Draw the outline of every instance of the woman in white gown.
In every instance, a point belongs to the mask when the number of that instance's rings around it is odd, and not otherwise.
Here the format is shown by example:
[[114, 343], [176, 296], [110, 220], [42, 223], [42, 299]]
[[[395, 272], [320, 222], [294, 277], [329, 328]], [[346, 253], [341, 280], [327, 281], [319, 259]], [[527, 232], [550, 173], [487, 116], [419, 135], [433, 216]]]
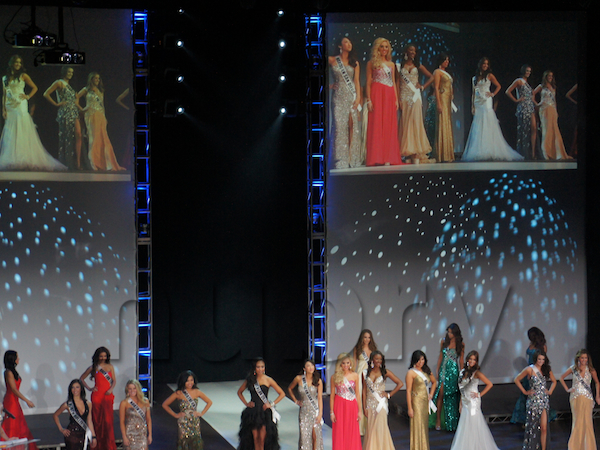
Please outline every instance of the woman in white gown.
[[[485, 57], [479, 61], [476, 75], [472, 80], [472, 106], [471, 111], [474, 116], [465, 149], [461, 159], [465, 161], [522, 161], [524, 157], [512, 149], [504, 138], [496, 115], [493, 108], [493, 99], [500, 90], [501, 86], [491, 71], [489, 59]], [[493, 83], [495, 88], [492, 93], [490, 88]]]
[[[0, 170], [53, 171], [66, 170], [67, 168], [47, 152], [40, 141], [35, 125], [28, 111], [28, 100], [36, 93], [38, 89], [23, 67], [22, 59], [19, 55], [15, 55], [10, 58], [6, 75], [2, 77], [3, 94], [2, 99], [2, 115], [5, 121], [0, 140]], [[25, 94], [25, 84], [31, 89], [29, 94]]]
[[[460, 372], [459, 379], [459, 387], [461, 394], [461, 404], [462, 408], [458, 425], [452, 444], [451, 450], [498, 450], [492, 435], [481, 411], [481, 397], [491, 389], [493, 385], [479, 370], [478, 360], [479, 356], [478, 351], [470, 351], [467, 356], [464, 369]], [[486, 386], [480, 394], [478, 390], [478, 383], [480, 379]]]

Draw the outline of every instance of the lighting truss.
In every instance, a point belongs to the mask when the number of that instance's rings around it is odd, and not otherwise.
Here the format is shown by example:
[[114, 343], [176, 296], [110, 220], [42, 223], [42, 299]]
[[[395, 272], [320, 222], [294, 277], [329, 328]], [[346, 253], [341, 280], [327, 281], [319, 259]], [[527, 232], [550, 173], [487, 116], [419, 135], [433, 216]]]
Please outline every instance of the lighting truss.
[[325, 217], [325, 183], [326, 165], [325, 112], [324, 107], [325, 83], [323, 16], [319, 14], [306, 14], [305, 19], [305, 48], [308, 65], [306, 113], [307, 147], [307, 221], [308, 283], [309, 334], [308, 338], [309, 356], [316, 364], [316, 368], [321, 372], [321, 376], [326, 380], [327, 294], [326, 274]]
[[137, 377], [151, 403], [153, 398], [152, 392], [152, 257], [151, 234], [151, 199], [149, 113], [148, 58], [148, 15], [146, 10], [133, 10], [133, 41], [135, 84], [135, 131], [136, 135], [135, 150], [136, 168], [135, 172], [136, 180], [136, 218], [137, 240], [137, 287], [138, 346]]

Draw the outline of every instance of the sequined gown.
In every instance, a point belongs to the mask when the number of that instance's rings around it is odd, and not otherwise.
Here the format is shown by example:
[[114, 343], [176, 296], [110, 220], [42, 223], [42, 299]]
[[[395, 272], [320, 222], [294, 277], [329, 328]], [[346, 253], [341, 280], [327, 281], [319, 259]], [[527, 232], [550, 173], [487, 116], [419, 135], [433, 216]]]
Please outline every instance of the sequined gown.
[[[410, 419], [410, 450], [429, 450], [428, 418], [429, 416], [429, 403], [427, 386], [421, 376], [417, 375], [413, 379], [411, 395], [411, 399], [414, 417]], [[429, 376], [425, 374], [428, 378]]]
[[[527, 401], [527, 416], [525, 428], [525, 434], [523, 446], [523, 450], [541, 450], [541, 420], [543, 411], [545, 410], [547, 418], [549, 418], [549, 396], [546, 390], [548, 379], [540, 373], [533, 375], [530, 379], [530, 389], [534, 391], [529, 397]], [[547, 428], [547, 442], [550, 442], [550, 437], [549, 428]]]
[[200, 417], [194, 416], [195, 409], [193, 409], [187, 399], [180, 399], [179, 404], [180, 412], [184, 412], [185, 416], [177, 419], [178, 429], [177, 450], [203, 450], [203, 442], [201, 432]]
[[442, 112], [437, 114], [436, 131], [436, 159], [440, 162], [450, 162], [454, 161], [454, 145], [452, 119], [452, 108], [451, 106], [453, 98], [453, 79], [449, 74], [441, 69], [436, 69], [442, 71], [439, 87], [439, 102], [441, 106]]
[[[355, 97], [346, 83], [340, 69], [337, 65], [333, 65], [332, 68], [335, 87], [332, 97], [334, 125], [334, 145], [333, 152], [336, 169], [361, 166], [364, 162], [361, 156], [361, 124], [358, 111], [352, 107], [355, 100]], [[344, 66], [350, 79], [354, 81], [354, 67], [348, 66]]]
[[[128, 450], [148, 450], [148, 431], [147, 422], [135, 411], [133, 407], [130, 407], [125, 410], [125, 419], [124, 419], [126, 431], [126, 435], [130, 443]], [[144, 413], [148, 414], [148, 407], [140, 406]]]
[[519, 97], [524, 99], [517, 104], [516, 114], [517, 120], [517, 142], [516, 151], [526, 159], [531, 159], [533, 156], [533, 152], [531, 146], [531, 119], [535, 109], [535, 105], [533, 99], [533, 91], [531, 87], [525, 79], [522, 79], [523, 83], [516, 88]]
[[366, 377], [366, 408], [368, 416], [368, 423], [364, 443], [364, 450], [395, 450], [388, 423], [388, 411], [382, 407], [378, 413], [377, 410], [379, 403], [371, 391], [372, 388], [381, 397], [387, 406], [388, 402], [387, 395], [385, 391], [385, 379], [381, 375], [373, 382], [370, 377]]
[[75, 125], [79, 118], [79, 110], [76, 105], [76, 92], [69, 84], [63, 81], [64, 88], [61, 90], [57, 90], [57, 103], [65, 102], [63, 105], [59, 106], [56, 120], [59, 126], [59, 151], [58, 156], [60, 161], [70, 169], [77, 169], [78, 165], [75, 146], [76, 144]]
[[[361, 450], [362, 448], [358, 423], [357, 419], [358, 415], [358, 404], [356, 399], [356, 395], [351, 392], [343, 382], [335, 385], [334, 412], [336, 421], [332, 423], [332, 450]], [[350, 385], [356, 393], [356, 387], [354, 381], [349, 381]]]
[[[242, 413], [239, 435], [239, 443], [238, 450], [254, 450], [254, 441], [252, 431], [259, 429], [265, 426], [266, 430], [266, 436], [264, 450], [279, 450], [278, 431], [276, 424], [273, 422], [271, 409], [263, 410], [263, 403], [260, 397], [256, 392], [252, 383], [248, 382], [248, 387], [254, 407], [246, 407]], [[266, 397], [268, 397], [268, 392], [269, 388], [262, 384], [260, 387]]]
[[421, 94], [419, 89], [417, 102], [413, 102], [414, 93], [406, 82], [405, 78], [410, 81], [415, 88], [418, 84], [419, 74], [418, 68], [413, 66], [410, 70], [404, 66], [400, 70], [401, 74], [400, 93], [401, 114], [400, 129], [400, 150], [402, 156], [413, 156], [421, 160], [428, 160], [428, 155], [432, 149], [425, 130], [423, 116]]
[[[321, 423], [316, 422], [317, 414], [312, 405], [302, 386], [298, 388], [299, 399], [302, 403], [299, 412], [299, 450], [323, 450], [322, 427]], [[316, 404], [318, 405], [318, 387], [311, 384], [307, 386], [310, 394]], [[313, 430], [316, 439], [313, 445]]]
[[[470, 378], [460, 379], [459, 386], [461, 397], [462, 409], [457, 429], [452, 442], [451, 450], [499, 450], [495, 442], [481, 410], [481, 397], [472, 398], [472, 393], [478, 393], [478, 378]], [[460, 376], [464, 373], [464, 369], [462, 369]]]
[[63, 171], [67, 168], [47, 152], [41, 142], [35, 125], [28, 109], [28, 101], [19, 97], [24, 94], [25, 81], [21, 78], [8, 81], [4, 75], [2, 82], [5, 93], [5, 106], [7, 115], [0, 139], [0, 170], [31, 171]]
[[[69, 423], [67, 427], [70, 432], [69, 436], [64, 436], [65, 445], [66, 450], [83, 450], [84, 446], [85, 433], [85, 429], [81, 428], [73, 416], [69, 415]], [[89, 408], [86, 400], [85, 405], [84, 413], [79, 415], [87, 425], [87, 421], [89, 413]]]
[[[362, 399], [363, 380], [363, 376], [366, 377], [368, 366], [368, 358], [365, 352], [361, 352], [358, 356], [357, 360], [357, 364], [356, 371], [359, 379], [358, 388], [356, 392], [357, 396]], [[362, 436], [365, 434], [367, 427], [367, 418], [363, 417], [359, 422], [360, 435]]]
[[382, 68], [372, 68], [373, 73], [370, 96], [372, 103], [373, 110], [369, 112], [367, 131], [367, 145], [366, 166], [384, 165], [397, 165], [402, 164], [398, 137], [396, 96], [391, 71], [388, 72]]
[[[105, 395], [111, 385], [101, 372], [96, 371], [94, 378], [96, 390], [91, 393], [92, 409], [92, 419], [97, 438], [97, 445], [95, 450], [116, 450], [114, 431], [114, 413], [113, 408], [114, 394]], [[110, 376], [114, 381], [114, 374], [109, 371]]]
[[104, 97], [103, 93], [97, 93], [92, 90], [88, 90], [86, 96], [85, 124], [86, 124], [88, 140], [88, 155], [91, 166], [93, 170], [105, 170], [112, 171], [125, 170], [117, 162], [112, 145], [107, 133], [107, 123], [103, 101]]
[[572, 387], [574, 390], [570, 394], [570, 402], [572, 414], [572, 425], [571, 434], [568, 443], [568, 450], [597, 450], [592, 414], [593, 414], [594, 400], [591, 390], [591, 384], [592, 376], [587, 366], [586, 368], [583, 377], [576, 376], [577, 366], [572, 366], [573, 376], [573, 382]]
[[521, 155], [512, 149], [508, 144], [504, 138], [496, 115], [493, 108], [493, 97], [489, 96], [490, 92], [491, 82], [489, 79], [485, 78], [478, 81], [473, 76], [473, 94], [474, 98], [473, 102], [475, 111], [466, 145], [461, 160], [466, 161], [519, 161], [525, 159]]
[[[15, 437], [33, 439], [33, 437], [27, 425], [20, 403], [20, 399], [9, 389], [7, 389], [3, 401], [4, 410], [10, 411], [16, 418], [2, 421], [2, 427], [8, 437]], [[30, 443], [27, 450], [37, 450], [38, 446], [34, 443]], [[17, 380], [15, 379], [17, 390], [20, 390], [20, 386], [22, 382], [22, 377]]]
[[555, 90], [544, 86], [541, 91], [541, 100], [539, 104], [539, 110], [542, 134], [541, 144], [542, 154], [546, 160], [557, 160], [572, 159], [567, 154], [564, 146], [563, 139], [558, 126], [558, 116], [555, 95]]
[[[442, 353], [443, 357], [438, 376], [438, 384], [433, 399], [436, 403], [441, 388], [443, 387], [443, 400], [442, 407], [440, 412], [442, 429], [449, 431], [455, 431], [458, 424], [460, 395], [458, 384], [459, 370], [459, 356], [454, 348], [443, 348]], [[436, 413], [430, 415], [429, 425], [432, 429], [435, 425]]]

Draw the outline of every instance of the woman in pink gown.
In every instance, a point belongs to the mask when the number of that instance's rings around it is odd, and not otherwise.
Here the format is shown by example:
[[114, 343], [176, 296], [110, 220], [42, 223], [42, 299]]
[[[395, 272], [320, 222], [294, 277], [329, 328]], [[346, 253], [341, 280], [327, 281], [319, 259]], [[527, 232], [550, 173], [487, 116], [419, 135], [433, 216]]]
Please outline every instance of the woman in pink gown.
[[[11, 413], [14, 417], [3, 421], [1, 426], [7, 437], [14, 438], [26, 438], [32, 441], [33, 437], [27, 425], [19, 400], [23, 400], [31, 409], [36, 406], [20, 392], [20, 387], [22, 379], [16, 370], [19, 360], [18, 353], [13, 350], [7, 350], [4, 355], [4, 360], [5, 370], [4, 374], [5, 384], [7, 388], [3, 403], [4, 410]], [[36, 443], [29, 443], [28, 450], [37, 450]]]
[[391, 60], [392, 49], [389, 41], [384, 38], [377, 38], [373, 44], [371, 60], [367, 64], [367, 77], [366, 88], [367, 106], [369, 113], [367, 131], [367, 149], [366, 166], [389, 165], [397, 165], [402, 164], [398, 137], [397, 114], [399, 105], [395, 79], [396, 66]]
[[331, 378], [331, 385], [335, 392], [332, 392], [330, 396], [330, 415], [332, 423], [332, 450], [361, 450], [362, 448], [359, 427], [359, 421], [362, 416], [361, 398], [356, 396], [356, 390], [358, 383], [358, 374], [352, 370], [352, 360], [350, 355], [343, 353], [338, 358], [334, 375]]
[[[114, 396], [113, 391], [116, 384], [116, 380], [114, 367], [110, 363], [110, 353], [108, 349], [104, 347], [100, 347], [96, 349], [92, 358], [92, 365], [84, 372], [80, 378], [85, 388], [92, 391], [91, 397], [92, 405], [92, 419], [97, 438], [97, 445], [96, 450], [116, 450], [116, 445], [114, 435], [114, 413], [113, 408]], [[95, 384], [93, 388], [89, 387], [84, 380], [88, 375], [93, 379]]]

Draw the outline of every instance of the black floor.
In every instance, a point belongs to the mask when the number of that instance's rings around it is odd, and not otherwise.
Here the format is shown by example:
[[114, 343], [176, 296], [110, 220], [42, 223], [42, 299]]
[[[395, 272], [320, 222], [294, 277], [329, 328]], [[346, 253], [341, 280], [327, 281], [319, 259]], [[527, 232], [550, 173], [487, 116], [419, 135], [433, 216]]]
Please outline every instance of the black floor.
[[[162, 409], [161, 404], [172, 392], [169, 387], [165, 386], [155, 386], [155, 400], [152, 411], [153, 427], [153, 441], [150, 450], [167, 450], [176, 448], [177, 430], [176, 420], [170, 416]], [[519, 393], [514, 384], [496, 385], [482, 400], [483, 415], [494, 415], [505, 416], [511, 412]], [[401, 391], [392, 398], [393, 403], [389, 419], [389, 424], [396, 449], [410, 449], [408, 420], [405, 413], [406, 407], [406, 398], [405, 391]], [[27, 416], [27, 422], [34, 436], [41, 439], [40, 445], [55, 445], [63, 442], [62, 436], [55, 425], [50, 414]], [[521, 450], [523, 439], [523, 429], [521, 425], [506, 423], [490, 424], [490, 429], [500, 450]], [[549, 449], [566, 449], [572, 422], [568, 419], [553, 421], [550, 426], [551, 443]], [[233, 450], [232, 446], [207, 423], [202, 420], [202, 430], [205, 450]], [[430, 450], [448, 450], [451, 445], [454, 433], [441, 431], [430, 431]], [[559, 385], [551, 399], [551, 407], [560, 412], [569, 410], [568, 396]], [[115, 414], [115, 438], [120, 442], [121, 436], [117, 411]], [[324, 418], [329, 419], [329, 402], [327, 397], [324, 401]], [[600, 420], [594, 420], [596, 436], [600, 437]], [[67, 419], [66, 414], [61, 418], [66, 425]]]

